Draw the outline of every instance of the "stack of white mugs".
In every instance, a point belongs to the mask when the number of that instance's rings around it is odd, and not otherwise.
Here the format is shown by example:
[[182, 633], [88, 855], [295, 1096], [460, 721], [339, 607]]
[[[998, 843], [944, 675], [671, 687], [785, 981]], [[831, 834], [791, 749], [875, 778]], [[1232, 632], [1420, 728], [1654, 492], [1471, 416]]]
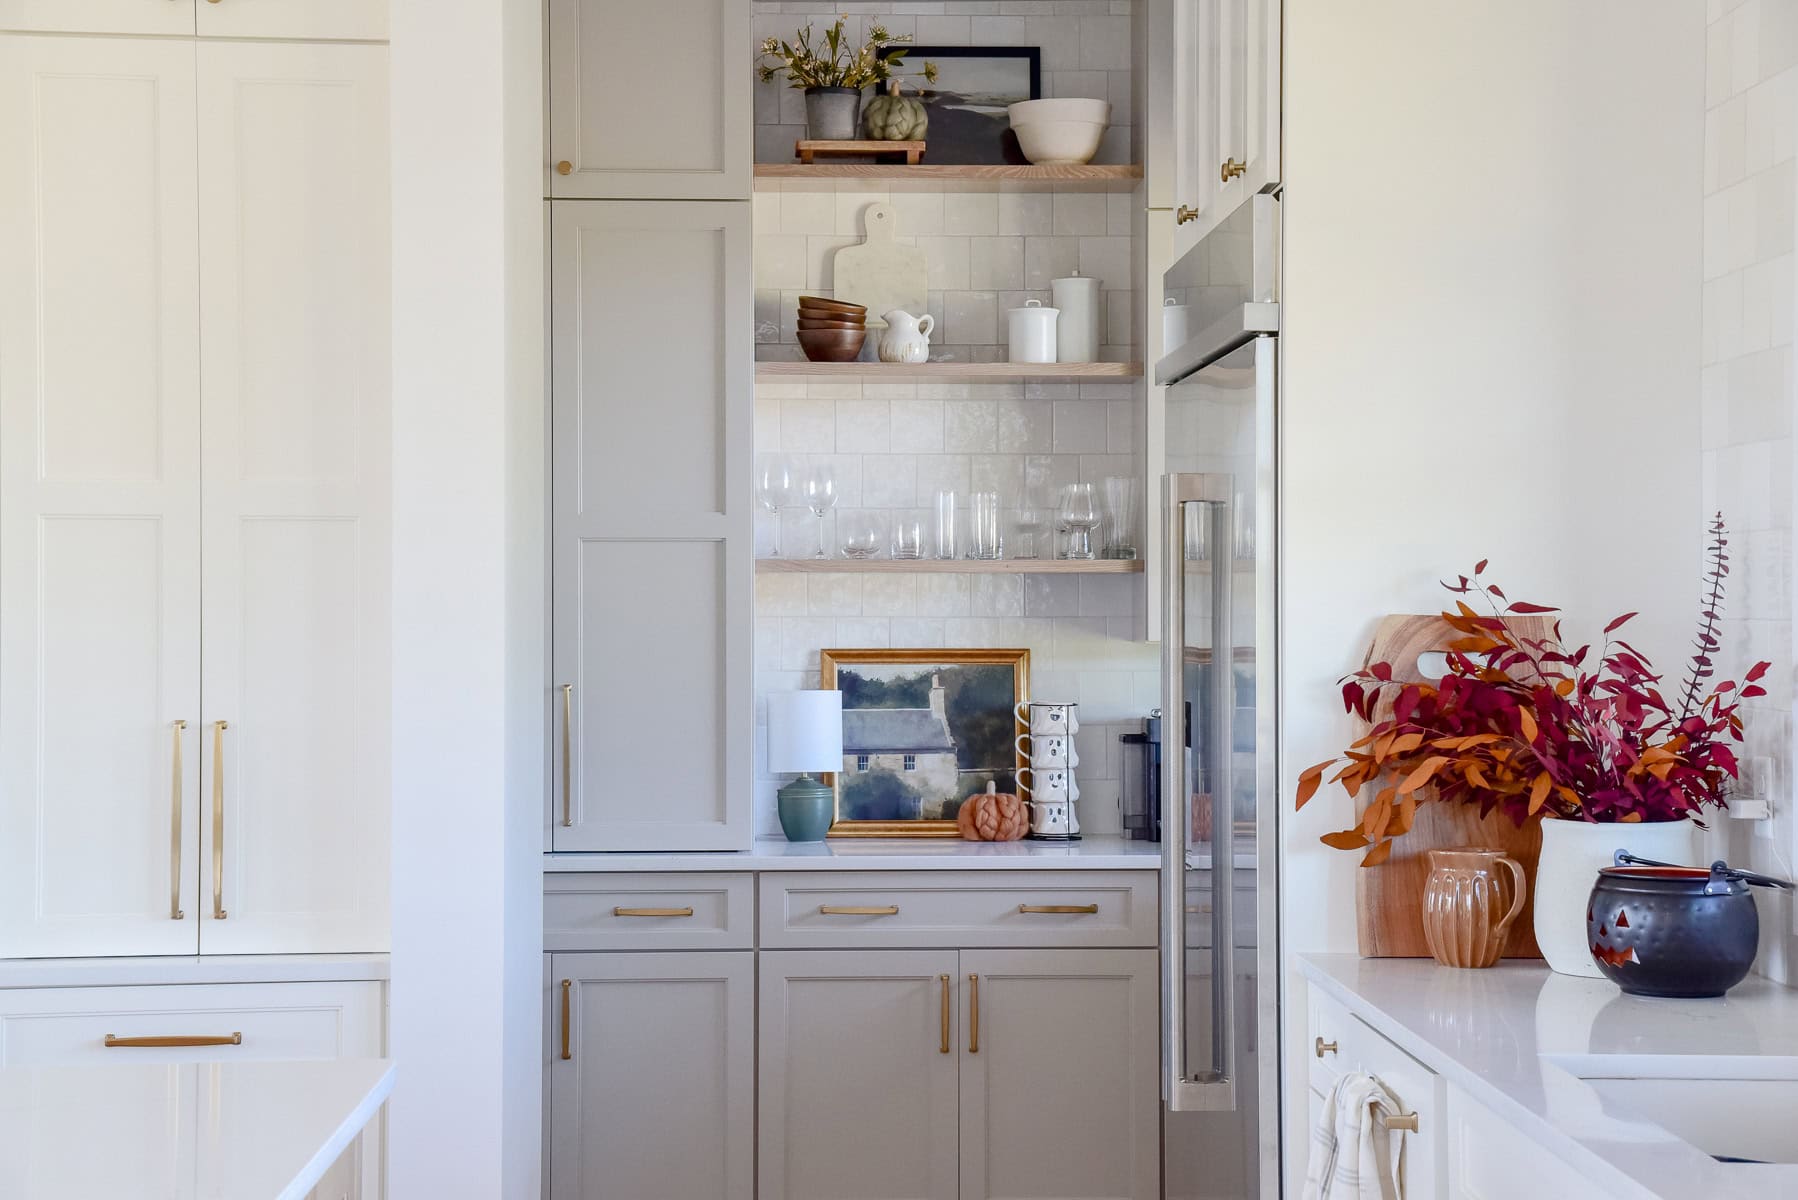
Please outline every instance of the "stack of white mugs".
[[1029, 794], [1031, 838], [1047, 840], [1071, 840], [1081, 836], [1076, 807], [1079, 791], [1073, 775], [1079, 760], [1072, 736], [1078, 731], [1077, 703], [1035, 703], [1016, 705], [1015, 714], [1030, 732], [1016, 737], [1016, 748], [1027, 764], [1018, 769], [1019, 781]]

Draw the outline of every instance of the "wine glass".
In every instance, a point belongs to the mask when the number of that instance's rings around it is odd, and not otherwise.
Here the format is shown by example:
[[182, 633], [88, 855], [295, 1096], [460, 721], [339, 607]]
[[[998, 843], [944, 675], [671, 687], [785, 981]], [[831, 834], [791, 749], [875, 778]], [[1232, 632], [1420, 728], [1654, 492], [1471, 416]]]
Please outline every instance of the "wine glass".
[[1069, 559], [1090, 560], [1094, 558], [1091, 533], [1100, 520], [1099, 511], [1095, 502], [1094, 489], [1092, 483], [1076, 483], [1068, 486], [1063, 498], [1060, 517], [1070, 533]]
[[817, 518], [817, 548], [812, 558], [821, 559], [828, 557], [825, 547], [824, 518], [837, 501], [838, 497], [833, 471], [827, 466], [817, 466], [807, 475], [800, 487], [800, 496], [804, 503]]
[[757, 495], [759, 504], [772, 515], [772, 529], [770, 557], [780, 558], [780, 515], [783, 508], [792, 506], [795, 498], [795, 470], [791, 461], [784, 456], [776, 455], [765, 459], [757, 477]]

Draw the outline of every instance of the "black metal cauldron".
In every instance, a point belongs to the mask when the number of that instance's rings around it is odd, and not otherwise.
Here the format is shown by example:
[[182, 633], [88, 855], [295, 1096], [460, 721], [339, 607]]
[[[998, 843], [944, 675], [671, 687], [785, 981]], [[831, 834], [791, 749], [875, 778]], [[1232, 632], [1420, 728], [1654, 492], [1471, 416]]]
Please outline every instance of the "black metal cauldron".
[[1720, 997], [1747, 976], [1758, 951], [1759, 919], [1749, 885], [1792, 888], [1792, 883], [1731, 868], [1720, 860], [1707, 869], [1652, 862], [1618, 850], [1612, 867], [1601, 869], [1590, 896], [1587, 919], [1589, 944], [1599, 969], [1628, 994], [1662, 997]]

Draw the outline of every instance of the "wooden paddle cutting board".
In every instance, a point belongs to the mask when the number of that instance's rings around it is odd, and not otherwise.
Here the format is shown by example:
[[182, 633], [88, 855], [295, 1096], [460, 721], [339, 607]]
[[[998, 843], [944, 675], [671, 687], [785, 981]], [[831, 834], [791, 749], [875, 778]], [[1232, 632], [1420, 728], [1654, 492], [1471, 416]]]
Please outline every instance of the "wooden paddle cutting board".
[[[1540, 825], [1533, 823], [1521, 830], [1499, 811], [1482, 819], [1474, 807], [1434, 803], [1434, 788], [1419, 792], [1420, 802], [1411, 831], [1394, 842], [1390, 859], [1380, 866], [1356, 869], [1358, 950], [1363, 957], [1431, 957], [1422, 929], [1423, 895], [1429, 872], [1428, 850], [1469, 846], [1495, 847], [1521, 864], [1533, 884], [1541, 844]], [[1363, 665], [1384, 661], [1392, 664], [1394, 680], [1408, 682], [1439, 679], [1443, 667], [1424, 657], [1442, 650], [1457, 634], [1437, 615], [1389, 615], [1379, 624]], [[1511, 927], [1504, 958], [1541, 958], [1533, 933], [1533, 903], [1529, 897]], [[1508, 617], [1512, 629], [1527, 637], [1546, 638], [1552, 634], [1552, 619], [1534, 616]], [[1358, 812], [1377, 794], [1377, 788], [1364, 788]], [[1389, 703], [1375, 713], [1380, 720], [1391, 714]]]
[[896, 221], [890, 205], [872, 204], [864, 210], [865, 239], [861, 245], [844, 247], [836, 252], [833, 265], [833, 294], [836, 299], [866, 305], [868, 328], [885, 328], [884, 313], [901, 308], [915, 317], [925, 314], [928, 302], [926, 258], [922, 248], [896, 242]]

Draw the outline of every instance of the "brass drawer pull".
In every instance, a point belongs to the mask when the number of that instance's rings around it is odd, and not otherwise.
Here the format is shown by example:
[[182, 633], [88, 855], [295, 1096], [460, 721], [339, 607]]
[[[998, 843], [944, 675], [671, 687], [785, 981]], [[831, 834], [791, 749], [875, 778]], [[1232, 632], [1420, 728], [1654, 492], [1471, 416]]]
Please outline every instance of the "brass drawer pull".
[[1021, 914], [1066, 914], [1095, 915], [1100, 911], [1097, 903], [1083, 905], [1038, 905], [1020, 904], [1017, 911]]
[[939, 1051], [942, 1055], [951, 1053], [950, 1031], [951, 1027], [951, 1003], [950, 976], [942, 973], [939, 977], [941, 991], [940, 1014], [940, 1036]]
[[112, 1034], [106, 1034], [102, 1044], [108, 1048], [169, 1048], [241, 1045], [243, 1040], [242, 1032], [234, 1032], [228, 1035], [176, 1035], [129, 1037], [122, 1038]]
[[560, 982], [561, 996], [561, 1033], [560, 1058], [565, 1061], [572, 1059], [570, 1043], [571, 1007], [571, 996], [572, 980], [565, 979]]
[[969, 1052], [974, 1055], [979, 1053], [980, 1014], [979, 985], [979, 975], [970, 973], [969, 977], [970, 991], [970, 1008], [971, 1022]]
[[1326, 1041], [1320, 1036], [1315, 1039], [1315, 1055], [1318, 1059], [1322, 1059], [1328, 1054], [1336, 1054], [1340, 1047], [1336, 1041]]
[[614, 917], [639, 918], [687, 918], [695, 916], [695, 911], [691, 906], [675, 908], [633, 907], [614, 907], [613, 912]]
[[879, 916], [899, 915], [900, 910], [898, 905], [878, 906], [853, 906], [821, 905], [818, 912], [822, 915]]
[[572, 722], [573, 718], [572, 703], [573, 683], [561, 685], [563, 714], [561, 754], [562, 798], [562, 826], [572, 828]]
[[1387, 1116], [1382, 1114], [1380, 1118], [1382, 1123], [1387, 1129], [1412, 1132], [1419, 1132], [1419, 1115], [1413, 1111], [1412, 1113]]

